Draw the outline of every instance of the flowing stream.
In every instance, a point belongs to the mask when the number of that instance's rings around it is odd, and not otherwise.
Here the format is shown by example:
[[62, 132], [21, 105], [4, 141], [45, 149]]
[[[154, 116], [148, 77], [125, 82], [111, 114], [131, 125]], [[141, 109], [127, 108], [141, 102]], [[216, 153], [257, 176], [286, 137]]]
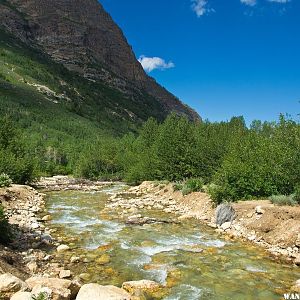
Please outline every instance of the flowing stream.
[[[81, 274], [89, 282], [96, 282], [104, 285], [109, 284], [121, 286], [124, 281], [147, 279], [159, 282], [166, 286], [166, 295], [162, 298], [166, 300], [231, 299], [241, 300], [254, 299], [283, 299], [283, 294], [288, 292], [295, 281], [300, 278], [300, 273], [298, 268], [271, 260], [268, 254], [264, 251], [247, 243], [229, 241], [218, 235], [211, 229], [202, 225], [197, 220], [185, 220], [178, 224], [174, 223], [164, 224], [159, 223], [141, 226], [133, 225], [127, 225], [118, 215], [118, 211], [102, 212], [109, 195], [122, 187], [118, 186], [99, 192], [60, 191], [48, 193], [47, 209], [53, 218], [50, 227], [57, 230], [54, 236], [71, 246], [72, 252], [60, 254], [59, 260], [69, 261], [70, 257], [75, 255], [81, 257], [84, 262], [68, 265], [75, 274]], [[172, 215], [157, 211], [140, 211], [143, 216], [160, 218], [172, 220], [177, 218]]]

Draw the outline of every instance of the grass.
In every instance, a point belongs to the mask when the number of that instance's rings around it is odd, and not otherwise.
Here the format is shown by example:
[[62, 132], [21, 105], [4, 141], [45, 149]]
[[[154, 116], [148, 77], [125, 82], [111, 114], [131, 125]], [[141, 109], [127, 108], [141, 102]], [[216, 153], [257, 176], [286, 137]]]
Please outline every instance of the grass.
[[199, 192], [203, 190], [204, 183], [203, 179], [199, 178], [190, 178], [192, 179], [188, 179], [184, 184], [182, 188], [182, 193], [183, 195], [187, 195], [193, 192]]
[[178, 182], [173, 184], [173, 190], [176, 191], [181, 191], [183, 195], [187, 195], [193, 192], [198, 192], [203, 191], [204, 187], [204, 182], [202, 178], [191, 178], [182, 183]]
[[274, 195], [269, 198], [269, 200], [274, 204], [280, 206], [295, 206], [299, 204], [296, 200], [295, 201], [294, 195], [288, 195], [290, 196], [282, 195]]

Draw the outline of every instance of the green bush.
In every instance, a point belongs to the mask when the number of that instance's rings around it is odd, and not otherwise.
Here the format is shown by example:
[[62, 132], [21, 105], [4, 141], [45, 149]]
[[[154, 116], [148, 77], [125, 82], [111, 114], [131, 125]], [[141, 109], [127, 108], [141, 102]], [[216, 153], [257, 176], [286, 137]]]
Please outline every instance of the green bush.
[[33, 160], [28, 157], [24, 156], [26, 157], [19, 156], [13, 153], [8, 150], [1, 150], [0, 148], [0, 172], [6, 174], [11, 178], [14, 183], [23, 184], [24, 184], [28, 183], [32, 181], [34, 177], [34, 166], [32, 161]]
[[203, 179], [199, 178], [190, 178], [192, 179], [188, 179], [184, 184], [182, 190], [182, 194], [185, 195], [186, 195], [193, 192], [199, 192], [203, 190], [204, 183]]
[[24, 184], [29, 182], [33, 179], [34, 167], [32, 156], [27, 153], [27, 149], [23, 143], [24, 142], [23, 137], [19, 130], [15, 126], [12, 120], [8, 116], [4, 116], [6, 117], [0, 118], [0, 174], [3, 173], [7, 174], [12, 180], [15, 184], [16, 183]]
[[181, 191], [183, 188], [183, 184], [181, 183], [174, 183], [173, 186], [173, 190], [176, 191]]
[[3, 187], [9, 187], [12, 183], [12, 181], [8, 175], [4, 173], [3, 173], [1, 174], [0, 175], [0, 188]]
[[212, 200], [215, 204], [219, 204], [226, 200], [228, 197], [228, 191], [225, 190], [224, 186], [217, 185], [213, 183], [207, 186], [207, 191], [210, 196]]
[[282, 195], [274, 195], [269, 198], [269, 199], [273, 204], [281, 206], [294, 206], [298, 204], [296, 200], [294, 199], [294, 195], [288, 195], [290, 196]]
[[299, 185], [297, 186], [296, 186], [293, 196], [294, 200], [299, 204], [300, 204], [300, 185]]
[[0, 204], [0, 243], [5, 244], [6, 244], [10, 241], [11, 237], [11, 232], [8, 221], [4, 213], [3, 207]]
[[36, 296], [32, 296], [32, 300], [48, 300], [50, 299], [48, 294], [46, 292], [42, 292], [40, 293]]

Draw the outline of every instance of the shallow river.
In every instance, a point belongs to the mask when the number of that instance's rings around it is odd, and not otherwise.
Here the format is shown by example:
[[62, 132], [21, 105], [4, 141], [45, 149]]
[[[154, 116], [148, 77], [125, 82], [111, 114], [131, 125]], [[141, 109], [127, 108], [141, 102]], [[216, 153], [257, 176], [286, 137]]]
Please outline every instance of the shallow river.
[[[232, 299], [240, 300], [255, 299], [280, 299], [300, 276], [298, 268], [272, 261], [266, 252], [246, 243], [228, 241], [219, 236], [211, 229], [194, 220], [183, 221], [179, 224], [156, 224], [140, 226], [128, 225], [118, 216], [117, 212], [106, 213], [102, 212], [109, 194], [114, 193], [114, 188], [96, 192], [73, 192], [69, 191], [48, 193], [47, 207], [53, 218], [50, 227], [57, 230], [54, 237], [61, 237], [63, 243], [69, 243], [73, 252], [61, 254], [60, 260], [69, 261], [70, 257], [75, 255], [84, 258], [84, 262], [77, 264], [69, 264], [70, 269], [75, 273], [82, 274], [86, 281], [120, 286], [124, 281], [148, 279], [157, 281], [167, 286], [165, 300]], [[152, 211], [141, 211], [142, 215], [168, 220], [176, 219], [173, 215]]]

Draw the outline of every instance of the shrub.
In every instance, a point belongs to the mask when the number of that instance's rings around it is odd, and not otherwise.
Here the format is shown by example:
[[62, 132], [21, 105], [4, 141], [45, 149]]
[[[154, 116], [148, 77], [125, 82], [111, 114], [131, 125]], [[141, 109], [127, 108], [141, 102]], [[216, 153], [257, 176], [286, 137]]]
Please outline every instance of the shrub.
[[215, 204], [219, 204], [223, 202], [224, 200], [228, 200], [228, 193], [225, 189], [224, 186], [219, 185], [212, 183], [207, 186], [207, 191], [210, 196], [212, 200]]
[[12, 181], [8, 175], [4, 173], [3, 173], [1, 174], [0, 175], [0, 188], [3, 187], [9, 187], [12, 183]]
[[300, 204], [300, 185], [299, 185], [297, 186], [296, 186], [293, 197], [295, 201], [299, 204]]
[[48, 300], [50, 299], [48, 293], [44, 292], [40, 292], [37, 296], [32, 296], [32, 299], [35, 300]]
[[294, 206], [298, 204], [296, 200], [294, 199], [294, 195], [287, 196], [283, 195], [274, 195], [269, 198], [269, 199], [273, 204], [281, 206], [287, 205], [288, 206]]
[[184, 184], [182, 190], [183, 195], [186, 195], [192, 192], [197, 192], [202, 191], [204, 183], [203, 179], [199, 178], [190, 178], [192, 179], [188, 179]]
[[0, 204], [0, 243], [5, 244], [6, 244], [10, 241], [11, 237], [11, 232], [10, 230], [8, 221], [4, 213], [3, 207]]
[[183, 184], [181, 183], [174, 183], [173, 186], [173, 190], [175, 191], [179, 191], [183, 189]]
[[34, 177], [34, 167], [32, 159], [28, 157], [22, 157], [15, 154], [7, 150], [1, 150], [0, 148], [0, 172], [3, 173], [7, 174], [11, 178], [14, 183], [23, 184], [25, 184], [32, 181]]

